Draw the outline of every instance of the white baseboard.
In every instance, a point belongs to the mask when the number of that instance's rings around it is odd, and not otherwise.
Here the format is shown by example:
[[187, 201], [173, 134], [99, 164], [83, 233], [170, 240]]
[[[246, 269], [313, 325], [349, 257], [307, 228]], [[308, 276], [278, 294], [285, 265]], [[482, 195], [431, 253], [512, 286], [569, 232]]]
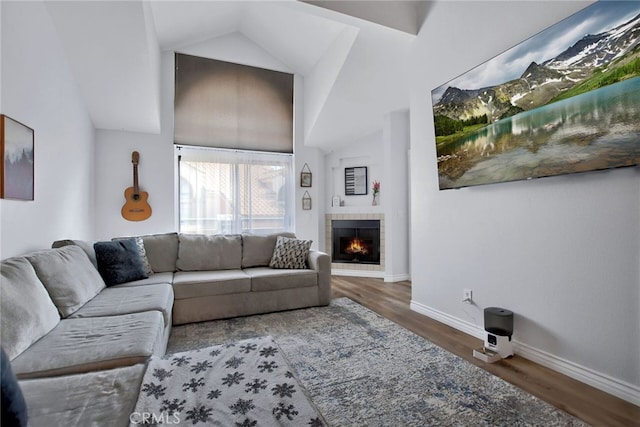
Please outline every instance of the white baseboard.
[[356, 270], [338, 269], [332, 268], [331, 274], [337, 276], [361, 277], [374, 278], [384, 278], [384, 271], [364, 270]]
[[464, 321], [432, 308], [412, 300], [410, 306], [411, 310], [415, 311], [426, 316], [445, 324], [484, 341], [484, 329], [481, 328], [469, 322]]
[[405, 273], [404, 274], [386, 275], [385, 273], [384, 278], [384, 282], [395, 282], [406, 281], [410, 280], [411, 276], [409, 274]]
[[[612, 377], [551, 354], [518, 341], [514, 339], [514, 352], [519, 356], [527, 359], [560, 373], [596, 388], [633, 404], [640, 406], [640, 387]], [[484, 341], [485, 334], [483, 329], [471, 323], [462, 320], [417, 302], [411, 300], [410, 309], [473, 336]]]
[[640, 387], [634, 385], [612, 377], [551, 354], [518, 341], [514, 339], [514, 352], [520, 356], [577, 380], [634, 404], [640, 406]]

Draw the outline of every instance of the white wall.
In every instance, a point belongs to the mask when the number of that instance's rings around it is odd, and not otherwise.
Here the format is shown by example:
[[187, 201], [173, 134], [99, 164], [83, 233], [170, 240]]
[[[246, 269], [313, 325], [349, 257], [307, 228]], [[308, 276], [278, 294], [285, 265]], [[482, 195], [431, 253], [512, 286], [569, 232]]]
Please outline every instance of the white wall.
[[[426, 20], [415, 44], [411, 103], [412, 257], [413, 275], [412, 308], [480, 336], [483, 324], [483, 307], [500, 306], [514, 311], [516, 352], [640, 405], [640, 167], [489, 185], [458, 190], [438, 191], [436, 159], [430, 93], [432, 89], [487, 60], [589, 4], [581, 2], [434, 2], [428, 10]], [[472, 289], [476, 306], [461, 303], [463, 287]]]
[[[400, 110], [387, 113], [380, 124], [381, 129], [352, 142], [345, 142], [344, 147], [326, 154], [324, 159], [325, 191], [325, 209], [327, 213], [336, 214], [383, 213], [385, 220], [385, 246], [384, 281], [391, 282], [410, 279], [409, 256], [409, 231], [410, 227], [409, 204], [409, 193], [408, 152], [410, 140], [409, 110]], [[368, 175], [367, 180], [368, 194], [360, 196], [345, 196], [345, 168], [366, 166]], [[374, 180], [381, 183], [377, 206], [372, 206], [372, 188]], [[332, 199], [336, 195], [344, 202], [344, 206], [332, 206]]]
[[[176, 165], [173, 142], [174, 60], [174, 53], [168, 51], [161, 54], [161, 133], [157, 135], [97, 130], [97, 166], [96, 173], [98, 197], [96, 201], [97, 223], [97, 238], [167, 232], [177, 230], [176, 197]], [[178, 52], [281, 71], [292, 72], [287, 67], [241, 34], [235, 33], [229, 35], [180, 48]], [[126, 188], [132, 185], [131, 153], [134, 149], [140, 152], [139, 181], [141, 190], [149, 193], [149, 202], [153, 212], [150, 219], [140, 222], [128, 222], [121, 217], [120, 210], [125, 201], [123, 195]], [[302, 194], [296, 185], [296, 233], [299, 237], [313, 240], [316, 248], [320, 240], [318, 207], [322, 204], [322, 183], [315, 174], [311, 192], [315, 208], [311, 211], [303, 211], [301, 207]], [[294, 168], [296, 183], [303, 164], [308, 162], [313, 171], [320, 172], [322, 161], [316, 149], [304, 147], [301, 135], [303, 131], [303, 115], [300, 110], [301, 102], [296, 104], [295, 119], [295, 146], [296, 164]], [[296, 103], [302, 95], [302, 79], [295, 75], [294, 84]]]
[[0, 200], [1, 232], [0, 258], [6, 258], [32, 250], [50, 247], [54, 240], [64, 238], [91, 239], [94, 231], [94, 133], [92, 124], [72, 75], [48, 12], [42, 2], [1, 2], [2, 12], [2, 51], [2, 112], [34, 129], [35, 141], [35, 201]]
[[[2, 45], [3, 41], [2, 28], [4, 28], [4, 25], [0, 25], [0, 108], [0, 112], [3, 112], [2, 97], [2, 70], [3, 66], [2, 53]], [[2, 3], [0, 3], [0, 24], [2, 23], [2, 9], [3, 11]], [[1, 228], [0, 230], [0, 237], [1, 235]]]
[[[304, 109], [304, 86], [306, 81], [302, 76], [296, 75], [294, 79], [294, 114], [295, 166], [294, 170], [296, 186], [295, 199], [296, 212], [295, 223], [296, 236], [301, 239], [312, 240], [312, 250], [323, 250], [325, 246], [324, 221], [324, 181], [323, 177], [324, 163], [324, 157], [318, 148], [304, 147], [303, 143], [305, 130], [303, 125]], [[306, 163], [312, 174], [312, 187], [300, 187], [300, 174]], [[312, 200], [311, 210], [302, 210], [302, 200], [307, 191]]]
[[[384, 195], [381, 191], [380, 198], [381, 202], [379, 206], [371, 206], [372, 200], [371, 186], [375, 180], [384, 182], [384, 169], [383, 132], [381, 123], [381, 129], [371, 134], [362, 137], [354, 141], [345, 142], [344, 147], [339, 150], [335, 150], [325, 155], [325, 205], [327, 212], [342, 213], [350, 209], [364, 210], [374, 212], [382, 212], [382, 202]], [[360, 167], [367, 166], [368, 195], [345, 195], [345, 167]], [[339, 196], [344, 203], [342, 208], [331, 207], [332, 196]]]
[[[96, 239], [103, 240], [118, 236], [142, 235], [175, 231], [174, 174], [175, 163], [173, 146], [164, 126], [161, 135], [101, 130], [96, 130], [96, 195]], [[140, 155], [138, 170], [140, 190], [149, 193], [148, 202], [152, 210], [152, 216], [144, 221], [133, 222], [125, 220], [121, 215], [121, 208], [125, 204], [124, 189], [133, 186], [132, 151], [138, 151]]]
[[410, 139], [409, 110], [391, 112], [384, 116], [383, 139], [384, 173], [384, 182], [381, 182], [380, 195], [384, 195], [385, 233], [385, 282], [392, 282], [410, 279], [409, 258], [409, 232], [410, 226], [409, 203], [409, 163], [408, 154]]

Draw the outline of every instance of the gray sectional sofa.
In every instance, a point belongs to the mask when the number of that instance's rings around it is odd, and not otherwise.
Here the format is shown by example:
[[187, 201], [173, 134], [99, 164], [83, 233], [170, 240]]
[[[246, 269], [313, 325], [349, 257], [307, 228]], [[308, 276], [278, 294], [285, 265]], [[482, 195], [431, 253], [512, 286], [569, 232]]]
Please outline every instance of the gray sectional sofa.
[[172, 325], [330, 304], [330, 261], [328, 255], [308, 249], [309, 242], [297, 241], [293, 235], [195, 235], [167, 233], [118, 239], [130, 244], [135, 240], [146, 277], [107, 286], [100, 250], [96, 255], [93, 242], [68, 240], [54, 242], [53, 248], [3, 260], [0, 266], [0, 313], [1, 341], [26, 400], [30, 425], [127, 425], [136, 400], [146, 364], [151, 355], [164, 355]]

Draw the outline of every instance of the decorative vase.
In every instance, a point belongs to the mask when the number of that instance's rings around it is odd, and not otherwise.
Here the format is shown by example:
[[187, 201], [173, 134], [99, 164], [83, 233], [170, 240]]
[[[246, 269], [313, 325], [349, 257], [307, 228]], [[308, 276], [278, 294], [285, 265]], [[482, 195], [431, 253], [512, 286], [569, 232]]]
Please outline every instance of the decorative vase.
[[378, 194], [376, 193], [373, 194], [372, 206], [374, 206], [378, 205]]

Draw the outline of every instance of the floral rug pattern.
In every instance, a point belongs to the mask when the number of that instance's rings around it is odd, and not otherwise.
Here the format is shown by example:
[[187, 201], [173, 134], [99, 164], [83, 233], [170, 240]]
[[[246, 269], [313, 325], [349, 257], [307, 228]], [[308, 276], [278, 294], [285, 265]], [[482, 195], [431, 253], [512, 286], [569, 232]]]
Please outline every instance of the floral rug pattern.
[[270, 335], [281, 349], [297, 377], [329, 425], [342, 426], [585, 426], [581, 421], [403, 328], [347, 298], [334, 299], [329, 306], [178, 326], [174, 326], [169, 343], [168, 353], [194, 349], [261, 336]]
[[143, 379], [135, 413], [140, 415], [133, 421], [145, 424], [169, 424], [212, 426], [302, 426], [321, 427], [325, 424], [291, 371], [278, 346], [267, 336], [177, 353], [163, 357], [152, 357]]

